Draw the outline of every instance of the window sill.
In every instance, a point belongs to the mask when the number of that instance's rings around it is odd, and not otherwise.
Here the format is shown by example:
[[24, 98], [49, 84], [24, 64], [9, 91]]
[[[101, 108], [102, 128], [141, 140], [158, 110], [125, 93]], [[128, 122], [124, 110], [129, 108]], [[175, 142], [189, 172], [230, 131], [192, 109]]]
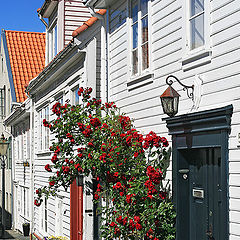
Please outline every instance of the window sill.
[[212, 57], [212, 53], [211, 49], [202, 49], [198, 51], [193, 53], [189, 53], [189, 54], [184, 56], [181, 60], [182, 66], [183, 71], [187, 71], [201, 66], [207, 64], [211, 62]]
[[153, 83], [153, 79], [154, 75], [155, 74], [147, 72], [143, 74], [143, 75], [131, 77], [130, 79], [127, 83], [127, 87], [129, 91], [142, 87], [149, 84]]
[[48, 150], [44, 150], [46, 151], [42, 150], [40, 151], [39, 151], [35, 154], [38, 156], [49, 156], [53, 153]]

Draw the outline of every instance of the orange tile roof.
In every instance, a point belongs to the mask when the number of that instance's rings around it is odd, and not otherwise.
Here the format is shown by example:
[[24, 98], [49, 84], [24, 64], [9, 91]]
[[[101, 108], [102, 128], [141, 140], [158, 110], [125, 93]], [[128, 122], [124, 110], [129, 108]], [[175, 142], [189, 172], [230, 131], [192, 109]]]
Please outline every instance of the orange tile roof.
[[[79, 34], [87, 29], [95, 23], [98, 19], [97, 17], [91, 17], [91, 18], [87, 20], [87, 21], [82, 24], [84, 25], [82, 25], [73, 32], [72, 35], [74, 37], [78, 36]], [[106, 9], [100, 9], [97, 13], [101, 15], [104, 15], [106, 13]]]
[[28, 84], [30, 80], [37, 76], [44, 68], [45, 62], [45, 33], [15, 31], [14, 31], [5, 30], [6, 34], [7, 45], [13, 78], [14, 86], [16, 94], [16, 98], [17, 102], [23, 102], [27, 97], [25, 93], [25, 89]]

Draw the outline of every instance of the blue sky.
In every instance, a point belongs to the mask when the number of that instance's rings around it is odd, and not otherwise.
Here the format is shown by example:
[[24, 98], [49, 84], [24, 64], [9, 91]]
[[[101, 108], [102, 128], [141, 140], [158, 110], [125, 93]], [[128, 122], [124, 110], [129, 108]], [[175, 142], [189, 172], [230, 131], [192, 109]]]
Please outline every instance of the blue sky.
[[41, 7], [43, 5], [44, 1], [45, 0], [0, 0], [1, 1], [0, 6], [0, 29], [11, 30], [21, 31], [44, 32], [45, 28], [43, 24], [38, 17], [37, 13], [37, 9]]

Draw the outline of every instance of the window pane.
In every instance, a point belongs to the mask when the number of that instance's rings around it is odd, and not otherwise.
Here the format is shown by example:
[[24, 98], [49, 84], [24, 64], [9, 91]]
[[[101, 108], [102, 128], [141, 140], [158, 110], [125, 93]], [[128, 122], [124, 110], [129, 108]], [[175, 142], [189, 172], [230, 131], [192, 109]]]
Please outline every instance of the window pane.
[[191, 49], [197, 48], [203, 45], [204, 45], [205, 40], [204, 39], [204, 14], [201, 14], [201, 15], [195, 18], [190, 21], [191, 29]]
[[144, 70], [148, 68], [149, 66], [149, 56], [148, 47], [148, 43], [145, 43], [142, 47], [142, 69]]
[[137, 74], [138, 72], [138, 51], [136, 48], [136, 50], [132, 52], [132, 61], [133, 71], [133, 75]]
[[43, 118], [42, 109], [40, 112], [40, 127], [39, 125], [40, 129], [40, 147], [39, 145], [40, 149], [42, 149], [43, 141], [42, 142], [43, 138]]
[[141, 8], [142, 16], [146, 15], [148, 12], [148, 0], [141, 0]]
[[78, 92], [78, 88], [74, 90], [73, 95], [74, 93], [73, 99], [74, 99], [73, 103], [74, 105], [78, 105], [79, 103], [79, 97]]
[[146, 17], [142, 19], [142, 43], [144, 43], [148, 41], [148, 17]]
[[[45, 127], [45, 149], [48, 149], [49, 147], [49, 128]], [[46, 107], [45, 110], [45, 118], [48, 122], [49, 120], [49, 107]]]
[[138, 19], [138, 7], [137, 2], [139, 1], [132, 1], [132, 20], [134, 24]]
[[134, 24], [132, 28], [133, 30], [133, 49], [136, 49], [138, 44], [138, 24]]
[[191, 16], [193, 16], [203, 11], [204, 11], [204, 0], [191, 0]]

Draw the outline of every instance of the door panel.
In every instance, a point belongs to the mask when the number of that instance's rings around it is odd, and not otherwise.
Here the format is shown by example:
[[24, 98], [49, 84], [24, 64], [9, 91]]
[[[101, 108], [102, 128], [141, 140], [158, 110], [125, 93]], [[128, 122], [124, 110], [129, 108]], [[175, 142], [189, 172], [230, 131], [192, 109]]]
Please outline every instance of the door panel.
[[221, 148], [203, 148], [201, 149], [179, 150], [178, 173], [178, 180], [177, 178], [178, 185], [177, 192], [178, 204], [177, 208], [178, 220], [177, 218], [178, 226], [178, 234], [177, 239], [194, 240], [214, 240], [212, 239], [220, 240], [221, 236], [218, 235], [220, 223], [219, 220], [219, 215], [221, 208], [221, 188], [220, 184], [221, 180], [220, 178], [221, 162]]

